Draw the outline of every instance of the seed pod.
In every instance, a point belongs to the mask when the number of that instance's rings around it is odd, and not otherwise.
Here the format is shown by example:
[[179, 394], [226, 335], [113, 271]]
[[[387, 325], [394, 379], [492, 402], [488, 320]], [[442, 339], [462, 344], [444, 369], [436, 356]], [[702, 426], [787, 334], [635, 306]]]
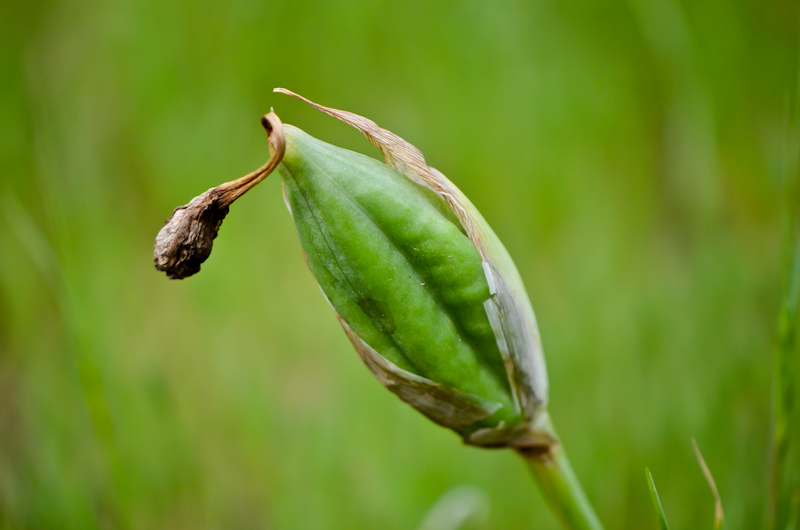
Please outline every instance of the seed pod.
[[316, 108], [359, 129], [383, 154], [385, 163], [322, 142], [291, 126], [284, 126], [272, 111], [261, 120], [270, 134], [271, 158], [262, 168], [246, 176], [211, 189], [176, 210], [156, 237], [154, 256], [157, 268], [176, 280], [196, 273], [211, 251], [213, 241], [230, 205], [277, 167], [283, 179], [285, 199], [293, 216], [309, 265], [345, 331], [366, 365], [383, 385], [437, 423], [455, 430], [470, 444], [491, 447], [508, 446], [534, 451], [551, 449], [556, 443], [546, 410], [548, 387], [546, 369], [535, 317], [518, 272], [500, 241], [469, 200], [441, 173], [427, 165], [419, 149], [359, 115], [324, 107], [283, 89], [275, 90], [303, 100]]
[[283, 179], [285, 201], [293, 217], [310, 267], [346, 333], [367, 366], [383, 385], [435, 422], [456, 431], [469, 444], [487, 447], [511, 447], [524, 457], [541, 483], [545, 496], [566, 527], [602, 528], [578, 483], [550, 423], [547, 411], [547, 375], [537, 324], [518, 271], [498, 238], [468, 199], [441, 173], [427, 165], [421, 152], [401, 138], [358, 115], [321, 106], [284, 89], [277, 89], [359, 129], [383, 154], [385, 163], [328, 145], [291, 126], [284, 126], [272, 111], [261, 120], [268, 132], [272, 154], [266, 165], [244, 177], [210, 189], [173, 213], [157, 236], [154, 255], [157, 268], [176, 280], [196, 273], [208, 255], [229, 205], [277, 168]]
[[432, 420], [458, 432], [469, 445], [535, 447], [552, 444], [547, 415], [547, 374], [535, 317], [516, 268], [498, 238], [467, 198], [443, 174], [428, 166], [417, 148], [361, 116], [317, 105], [285, 89], [275, 90], [301, 99], [316, 108], [359, 129], [382, 152], [386, 163], [326, 144], [293, 127], [285, 125], [286, 151], [278, 169], [283, 179], [285, 196], [311, 269], [358, 353], [381, 383]]

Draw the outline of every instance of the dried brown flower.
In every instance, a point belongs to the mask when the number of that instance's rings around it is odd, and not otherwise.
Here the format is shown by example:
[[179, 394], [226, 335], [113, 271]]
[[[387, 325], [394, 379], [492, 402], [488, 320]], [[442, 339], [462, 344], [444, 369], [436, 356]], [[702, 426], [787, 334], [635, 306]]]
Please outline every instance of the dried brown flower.
[[223, 220], [228, 213], [231, 204], [269, 175], [282, 160], [285, 150], [285, 139], [282, 123], [273, 110], [262, 118], [262, 124], [269, 134], [269, 140], [273, 153], [268, 162], [257, 170], [236, 180], [224, 183], [205, 192], [192, 199], [188, 204], [176, 208], [157, 235], [154, 250], [155, 268], [165, 272], [170, 279], [183, 279], [198, 272], [202, 264], [209, 256]]

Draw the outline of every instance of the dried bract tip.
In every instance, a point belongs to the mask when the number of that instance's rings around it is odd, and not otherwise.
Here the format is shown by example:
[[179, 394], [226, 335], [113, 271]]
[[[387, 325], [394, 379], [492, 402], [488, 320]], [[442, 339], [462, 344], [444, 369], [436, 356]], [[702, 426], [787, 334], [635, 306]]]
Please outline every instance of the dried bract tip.
[[213, 244], [223, 220], [230, 208], [220, 200], [220, 195], [217, 188], [213, 188], [192, 199], [189, 204], [176, 208], [157, 235], [154, 252], [154, 259], [157, 269], [165, 272], [170, 279], [183, 279], [198, 272], [202, 263], [209, 257]]
[[154, 252], [154, 261], [158, 270], [166, 272], [169, 279], [182, 279], [199, 272], [202, 263], [210, 256], [213, 244], [223, 220], [228, 213], [231, 204], [269, 175], [282, 160], [285, 150], [285, 137], [282, 123], [275, 112], [271, 111], [261, 119], [262, 124], [269, 134], [269, 142], [273, 152], [268, 162], [257, 170], [236, 180], [224, 183], [207, 191], [193, 199], [186, 205], [176, 208], [157, 235]]

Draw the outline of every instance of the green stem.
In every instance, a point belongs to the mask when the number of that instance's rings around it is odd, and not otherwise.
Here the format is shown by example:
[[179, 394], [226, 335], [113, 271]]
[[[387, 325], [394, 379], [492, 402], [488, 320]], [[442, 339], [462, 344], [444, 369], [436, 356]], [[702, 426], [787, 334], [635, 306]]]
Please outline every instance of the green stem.
[[539, 447], [531, 449], [516, 449], [527, 463], [540, 485], [544, 496], [550, 507], [567, 530], [603, 530], [603, 527], [587, 498], [570, 464], [565, 452], [550, 428], [550, 433], [556, 441], [546, 447]]

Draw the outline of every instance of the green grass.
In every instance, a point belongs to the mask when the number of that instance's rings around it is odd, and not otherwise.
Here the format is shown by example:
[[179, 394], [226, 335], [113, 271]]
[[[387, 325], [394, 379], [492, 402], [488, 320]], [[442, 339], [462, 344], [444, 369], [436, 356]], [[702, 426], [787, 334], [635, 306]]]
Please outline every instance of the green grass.
[[652, 498], [653, 503], [661, 530], [669, 530], [669, 526], [667, 522], [665, 514], [651, 473], [648, 467], [645, 470], [646, 477]]
[[800, 480], [798, 476], [800, 465], [797, 454], [800, 435], [797, 426], [800, 422], [800, 407], [798, 403], [798, 391], [800, 387], [800, 349], [798, 345], [798, 334], [800, 294], [800, 76], [799, 72], [796, 89], [790, 102], [786, 129], [785, 152], [782, 178], [784, 229], [784, 292], [779, 311], [778, 319], [777, 346], [775, 350], [773, 386], [773, 417], [770, 477], [768, 495], [767, 523], [771, 529], [798, 529], [800, 506]]
[[269, 156], [259, 117], [273, 106], [281, 118], [331, 143], [379, 156], [357, 132], [270, 90], [282, 85], [322, 103], [360, 113], [411, 141], [470, 197], [508, 247], [527, 285], [541, 328], [552, 388], [550, 411], [587, 495], [607, 528], [657, 528], [643, 468], [653, 469], [672, 528], [692, 528], [711, 508], [708, 487], [690, 450], [695, 436], [721, 491], [728, 528], [758, 528], [766, 510], [775, 320], [785, 294], [781, 171], [785, 102], [796, 81], [799, 5], [791, 2], [544, 2], [524, 3], [240, 1], [199, 6], [186, 2], [7, 1], [0, 8], [0, 507], [0, 528], [275, 528], [416, 528], [443, 493], [464, 483], [485, 490], [492, 512], [484, 528], [559, 528], [525, 469], [510, 451], [479, 451], [407, 408], [372, 379], [352, 349], [308, 272], [275, 178], [235, 204], [199, 276], [171, 283], [151, 266], [153, 237], [174, 207], [211, 186], [254, 170]]

